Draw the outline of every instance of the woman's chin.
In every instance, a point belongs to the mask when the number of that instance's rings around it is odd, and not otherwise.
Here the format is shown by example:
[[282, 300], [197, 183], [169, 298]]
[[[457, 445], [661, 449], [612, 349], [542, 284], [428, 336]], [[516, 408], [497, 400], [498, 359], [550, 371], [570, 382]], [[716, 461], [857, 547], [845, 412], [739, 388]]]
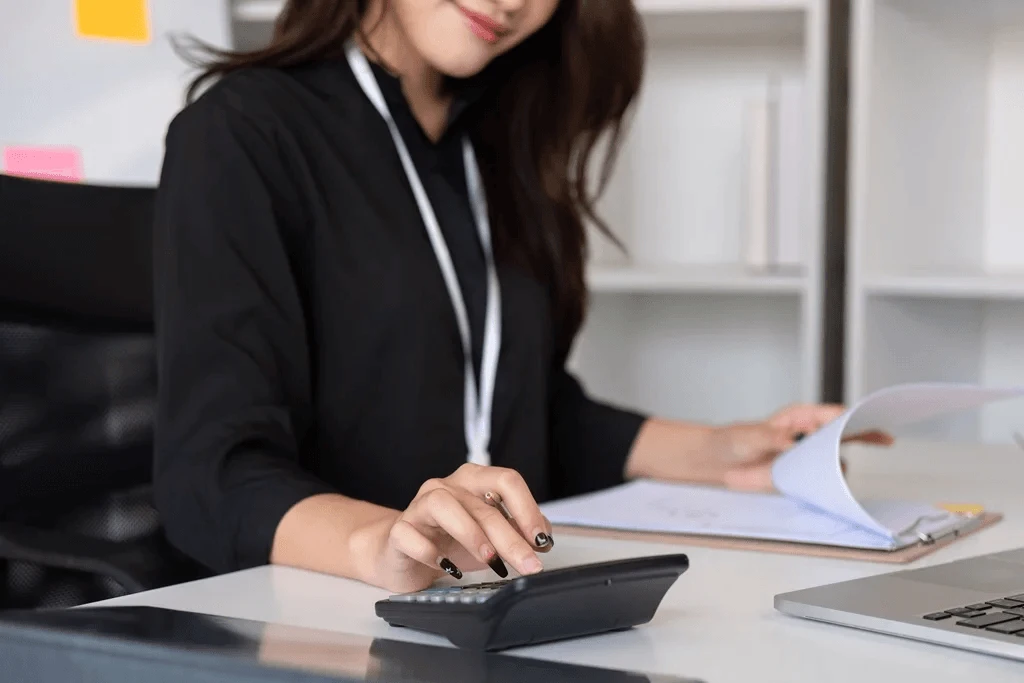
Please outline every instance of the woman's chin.
[[459, 49], [449, 49], [432, 61], [437, 71], [449, 77], [463, 79], [475, 76], [484, 70], [497, 55], [491, 50], [476, 48], [468, 45]]

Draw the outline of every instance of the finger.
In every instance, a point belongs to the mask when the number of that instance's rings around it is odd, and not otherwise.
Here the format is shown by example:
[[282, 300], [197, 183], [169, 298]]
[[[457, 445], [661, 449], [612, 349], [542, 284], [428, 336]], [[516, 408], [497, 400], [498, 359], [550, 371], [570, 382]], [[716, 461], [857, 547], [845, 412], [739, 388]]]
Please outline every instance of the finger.
[[738, 455], [741, 466], [749, 466], [771, 462], [782, 453], [790, 449], [797, 441], [797, 433], [769, 425], [762, 424], [753, 427], [743, 434], [738, 445]]
[[499, 556], [507, 561], [521, 574], [533, 574], [541, 571], [543, 566], [533, 547], [526, 541], [520, 531], [512, 526], [498, 509], [486, 503], [472, 492], [465, 491], [461, 500], [467, 511], [472, 515], [496, 549]]
[[813, 432], [844, 414], [846, 410], [845, 406], [836, 404], [798, 404], [779, 411], [768, 421], [776, 425], [797, 431]]
[[504, 569], [496, 549], [485, 531], [473, 516], [467, 511], [457, 495], [447, 488], [438, 487], [415, 499], [406, 512], [407, 520], [416, 527], [423, 525], [441, 530], [466, 549], [469, 554], [492, 567], [500, 575]]
[[542, 514], [544, 533], [546, 533], [548, 543], [542, 546], [535, 543], [535, 552], [548, 553], [554, 548], [553, 526], [549, 519]]
[[875, 445], [890, 446], [896, 441], [892, 436], [884, 432], [877, 430], [870, 431], [854, 434], [844, 438], [843, 442], [857, 442]]
[[392, 547], [399, 552], [435, 570], [442, 570], [457, 579], [461, 579], [463, 575], [461, 571], [456, 565], [443, 555], [434, 543], [409, 522], [405, 520], [400, 520], [391, 527], [389, 538]]
[[846, 406], [839, 404], [822, 404], [813, 407], [813, 413], [821, 425], [832, 421], [842, 416], [847, 410]]
[[734, 490], [752, 492], [771, 492], [775, 491], [771, 476], [771, 469], [769, 465], [759, 465], [732, 469], [725, 471], [724, 482], [726, 487]]
[[491, 468], [490, 476], [496, 475], [495, 489], [526, 539], [536, 549], [548, 551], [553, 543], [547, 522], [526, 482], [519, 473], [512, 469], [498, 468]]
[[521, 475], [513, 469], [497, 467], [470, 467], [461, 473], [460, 485], [487, 502], [487, 495], [497, 494], [497, 499], [493, 501], [496, 505], [504, 504], [512, 519], [512, 525], [536, 550], [547, 551], [553, 544], [548, 523], [527, 484]]

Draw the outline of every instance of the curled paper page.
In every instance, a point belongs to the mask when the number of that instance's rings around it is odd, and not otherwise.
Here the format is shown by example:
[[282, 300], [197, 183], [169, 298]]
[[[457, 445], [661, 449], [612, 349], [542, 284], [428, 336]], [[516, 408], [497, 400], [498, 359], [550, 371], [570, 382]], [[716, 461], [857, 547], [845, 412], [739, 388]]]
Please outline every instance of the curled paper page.
[[952, 514], [930, 506], [896, 502], [862, 503], [854, 497], [841, 470], [840, 447], [844, 437], [869, 430], [886, 430], [976, 409], [995, 401], [1024, 396], [1024, 387], [994, 389], [965, 384], [923, 383], [890, 387], [868, 395], [837, 419], [801, 441], [777, 459], [772, 468], [773, 483], [780, 492], [819, 510], [846, 520], [893, 540], [906, 534], [929, 533], [929, 528], [943, 528]]

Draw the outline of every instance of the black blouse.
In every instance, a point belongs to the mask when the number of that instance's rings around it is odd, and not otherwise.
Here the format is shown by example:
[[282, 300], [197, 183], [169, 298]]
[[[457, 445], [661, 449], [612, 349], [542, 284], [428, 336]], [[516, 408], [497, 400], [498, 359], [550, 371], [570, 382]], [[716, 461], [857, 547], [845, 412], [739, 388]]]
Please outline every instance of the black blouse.
[[[226, 77], [177, 115], [169, 127], [157, 206], [154, 256], [159, 385], [154, 472], [156, 501], [172, 543], [216, 572], [267, 564], [276, 527], [289, 508], [310, 495], [333, 492], [401, 510], [427, 478], [448, 476], [466, 460], [463, 414], [464, 362], [453, 307], [386, 124], [360, 89], [346, 61], [341, 60], [288, 70], [253, 69]], [[499, 263], [503, 335], [494, 399], [490, 450], [493, 464], [519, 470], [540, 501], [621, 483], [624, 463], [644, 417], [591, 400], [555, 354], [549, 294], [525, 272]], [[435, 144], [424, 134], [407, 107], [398, 80], [375, 66], [375, 73], [413, 157], [449, 246], [470, 316], [478, 366], [486, 288], [484, 259], [469, 208], [459, 136], [472, 126], [473, 97], [463, 96], [453, 107], [446, 135]]]

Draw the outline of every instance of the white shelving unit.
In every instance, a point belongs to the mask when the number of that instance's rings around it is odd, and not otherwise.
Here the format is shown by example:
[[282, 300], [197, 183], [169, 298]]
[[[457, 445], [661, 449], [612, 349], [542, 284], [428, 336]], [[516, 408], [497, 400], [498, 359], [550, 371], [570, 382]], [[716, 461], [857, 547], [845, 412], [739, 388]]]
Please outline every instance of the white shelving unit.
[[[594, 395], [662, 416], [720, 422], [761, 417], [789, 402], [817, 400], [820, 380], [821, 292], [820, 246], [822, 239], [828, 0], [636, 0], [647, 25], [649, 50], [645, 82], [614, 177], [601, 205], [603, 216], [628, 250], [626, 255], [595, 233], [587, 276], [592, 295], [589, 316], [570, 362]], [[746, 267], [744, 238], [746, 107], [751, 98], [764, 97], [775, 78], [797, 79], [802, 85], [800, 146], [803, 179], [796, 211], [801, 262], [786, 268]], [[273, 0], [235, 0], [236, 41], [246, 46], [264, 41], [282, 3]]]
[[[790, 402], [819, 400], [822, 278], [820, 260], [823, 226], [827, 53], [827, 0], [649, 0], [637, 2], [648, 28], [648, 58], [644, 85], [614, 177], [602, 202], [602, 215], [629, 252], [624, 254], [597, 232], [592, 233], [591, 308], [571, 363], [594, 395], [663, 416], [718, 422], [759, 418]], [[796, 77], [803, 85], [803, 127], [801, 145], [805, 172], [800, 204], [801, 262], [797, 268], [751, 268], [745, 260], [745, 107], [752, 98], [763, 97], [771, 79]]]
[[[858, 0], [853, 4], [849, 272], [846, 383], [849, 401], [886, 385], [910, 381], [952, 381], [999, 385], [1024, 385], [1024, 71], [1024, 2], [1013, 0]], [[916, 431], [943, 438], [1010, 442], [1014, 431], [1024, 430], [1024, 404], [1014, 401]]]

